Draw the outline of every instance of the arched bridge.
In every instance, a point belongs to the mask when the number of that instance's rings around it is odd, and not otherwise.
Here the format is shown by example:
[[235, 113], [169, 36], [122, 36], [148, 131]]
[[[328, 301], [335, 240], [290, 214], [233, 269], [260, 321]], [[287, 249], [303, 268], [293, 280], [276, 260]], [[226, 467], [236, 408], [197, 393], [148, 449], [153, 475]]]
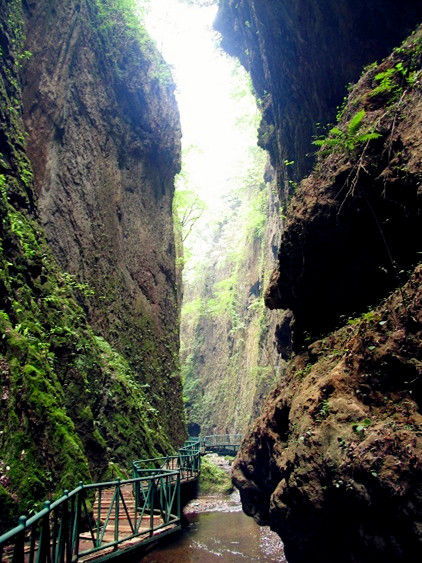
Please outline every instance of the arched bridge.
[[0, 562], [27, 563], [67, 563], [81, 561], [101, 561], [126, 555], [132, 550], [141, 548], [181, 529], [181, 515], [184, 491], [197, 481], [200, 473], [201, 455], [210, 451], [227, 455], [236, 453], [240, 442], [238, 434], [189, 438], [175, 455], [133, 461], [133, 475], [131, 479], [87, 484], [80, 483], [73, 491], [64, 491], [64, 495], [53, 502], [47, 501], [39, 512], [31, 517], [20, 517], [18, 525], [0, 537]]

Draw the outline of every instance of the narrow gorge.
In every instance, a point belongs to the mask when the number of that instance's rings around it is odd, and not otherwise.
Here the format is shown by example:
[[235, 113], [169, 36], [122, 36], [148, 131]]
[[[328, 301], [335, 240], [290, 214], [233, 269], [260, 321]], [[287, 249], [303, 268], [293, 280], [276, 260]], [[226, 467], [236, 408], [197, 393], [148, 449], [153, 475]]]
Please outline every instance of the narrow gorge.
[[[99, 489], [73, 504], [73, 555], [63, 553], [57, 560], [83, 560], [89, 531], [94, 547], [90, 556], [119, 557], [127, 546], [118, 533], [146, 536], [182, 529], [182, 509], [200, 484], [201, 456], [212, 451], [224, 454], [243, 436], [231, 473], [245, 513], [280, 536], [285, 551], [256, 552], [249, 560], [327, 563], [417, 563], [421, 555], [421, 290], [420, 243], [422, 6], [410, 0], [119, 0], [0, 0], [0, 561], [20, 561], [35, 545], [42, 562], [45, 537], [65, 537], [48, 503], [94, 482]], [[207, 552], [204, 560], [247, 558], [227, 540], [228, 552]], [[21, 551], [2, 551], [19, 516]], [[46, 509], [45, 525], [30, 536], [26, 522]], [[200, 552], [170, 552], [162, 556], [188, 562]], [[109, 514], [101, 512], [102, 490], [112, 486], [114, 497], [104, 497]], [[110, 517], [115, 541], [105, 545]], [[203, 464], [204, 475], [214, 471], [209, 457]], [[126, 518], [119, 533], [119, 505]], [[142, 528], [147, 512], [150, 529]]]

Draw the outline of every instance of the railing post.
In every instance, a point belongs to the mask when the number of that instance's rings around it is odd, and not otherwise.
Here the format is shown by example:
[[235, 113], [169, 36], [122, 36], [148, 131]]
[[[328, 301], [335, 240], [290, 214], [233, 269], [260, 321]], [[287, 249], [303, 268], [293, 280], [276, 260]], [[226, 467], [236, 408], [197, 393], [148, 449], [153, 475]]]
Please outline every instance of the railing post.
[[99, 547], [101, 542], [100, 541], [100, 529], [101, 521], [102, 499], [102, 489], [100, 486], [98, 489], [98, 498], [97, 509], [96, 528], [96, 532], [95, 543], [96, 547]]
[[[119, 514], [120, 492], [120, 479], [117, 479], [117, 484], [115, 487], [115, 517], [114, 536], [114, 540], [118, 542], [119, 536]], [[117, 549], [117, 545], [115, 545], [114, 547], [115, 551]]]
[[151, 485], [150, 494], [150, 536], [154, 535], [153, 534], [154, 524], [154, 513], [155, 493], [155, 477], [153, 477], [150, 481], [150, 487]]
[[[51, 544], [51, 539], [49, 517], [49, 512], [43, 518], [41, 526], [41, 532], [39, 541], [38, 546], [38, 553], [37, 562], [51, 561], [51, 557], [49, 556], [49, 552]], [[46, 501], [44, 504], [44, 508], [50, 510], [50, 502]]]
[[23, 527], [22, 531], [18, 534], [16, 541], [14, 550], [13, 559], [12, 558], [13, 563], [19, 563], [24, 561], [24, 554], [25, 532], [25, 526], [27, 518], [26, 516], [20, 516], [19, 519], [18, 524], [22, 525]]
[[181, 518], [181, 492], [180, 471], [177, 475], [176, 485], [177, 487], [177, 515], [179, 522]]
[[[67, 498], [64, 505], [64, 509], [65, 515], [63, 519], [64, 535], [64, 561], [72, 561], [72, 535], [71, 516], [74, 511], [74, 497], [70, 499]], [[67, 497], [69, 495], [69, 491], [65, 489], [64, 493]]]
[[80, 531], [81, 509], [82, 507], [81, 496], [83, 493], [83, 483], [79, 481], [79, 486], [82, 489], [76, 494], [75, 505], [75, 509], [74, 522], [72, 542], [72, 559], [74, 554], [77, 559], [79, 552], [79, 539]]

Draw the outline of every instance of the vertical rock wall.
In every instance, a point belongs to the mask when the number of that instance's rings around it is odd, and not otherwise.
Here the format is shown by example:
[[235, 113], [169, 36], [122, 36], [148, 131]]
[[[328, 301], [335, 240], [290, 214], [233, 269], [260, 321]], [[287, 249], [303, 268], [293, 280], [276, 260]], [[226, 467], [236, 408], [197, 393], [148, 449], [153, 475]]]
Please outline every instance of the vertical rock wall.
[[26, 49], [33, 53], [25, 67], [24, 84], [24, 116], [28, 134], [28, 151], [33, 167], [38, 211], [48, 241], [62, 268], [91, 286], [95, 293], [85, 304], [92, 327], [125, 356], [143, 384], [149, 385], [151, 400], [162, 416], [165, 432], [175, 440], [184, 432], [178, 373], [178, 293], [175, 270], [175, 248], [172, 217], [173, 180], [180, 167], [180, 129], [178, 113], [173, 93], [174, 87], [167, 67], [143, 29], [135, 30], [128, 27], [128, 15], [118, 1], [66, 1], [57, 2], [32, 2], [28, 10]]
[[[280, 191], [287, 199], [292, 186], [296, 191], [287, 208], [278, 266], [266, 295], [270, 308], [290, 308], [295, 316], [296, 352], [247, 436], [236, 461], [233, 476], [241, 494], [244, 510], [262, 524], [269, 524], [283, 538], [289, 563], [322, 562], [371, 563], [381, 561], [416, 563], [420, 550], [421, 484], [420, 269], [417, 264], [421, 146], [421, 36], [420, 29], [400, 46], [400, 40], [420, 22], [421, 7], [412, 2], [337, 2], [231, 1], [221, 2], [219, 23], [227, 50], [238, 55], [250, 72], [264, 109], [260, 143], [268, 148], [278, 173]], [[313, 173], [298, 185], [292, 184], [309, 170], [311, 161], [307, 158], [316, 122], [332, 120], [347, 82], [358, 77], [361, 65], [386, 55], [391, 47], [397, 47], [389, 57], [364, 72], [338, 115], [338, 124], [327, 133]], [[295, 174], [289, 179], [283, 160], [295, 159]]]
[[179, 168], [180, 132], [169, 72], [143, 32], [132, 35], [130, 14], [116, 9], [122, 2], [28, 2], [1, 0], [0, 9], [0, 529], [10, 526], [18, 515], [80, 482], [129, 475], [132, 459], [157, 455], [170, 449], [184, 438], [184, 424], [177, 361], [178, 339], [178, 295], [175, 283], [171, 204], [174, 174]]
[[[309, 172], [312, 164], [312, 135], [316, 135], [318, 122], [323, 125], [334, 120], [336, 109], [346, 94], [346, 85], [357, 78], [363, 66], [384, 56], [414, 28], [422, 14], [420, 6], [411, 0], [398, 3], [394, 0], [348, 0], [340, 2], [332, 0], [222, 0], [216, 26], [223, 35], [223, 48], [238, 58], [250, 73], [258, 96], [262, 100], [263, 118], [260, 131], [260, 144], [269, 151], [277, 175], [279, 188], [284, 197], [293, 191], [289, 181], [296, 182]], [[285, 160], [294, 161], [294, 165], [285, 168]]]

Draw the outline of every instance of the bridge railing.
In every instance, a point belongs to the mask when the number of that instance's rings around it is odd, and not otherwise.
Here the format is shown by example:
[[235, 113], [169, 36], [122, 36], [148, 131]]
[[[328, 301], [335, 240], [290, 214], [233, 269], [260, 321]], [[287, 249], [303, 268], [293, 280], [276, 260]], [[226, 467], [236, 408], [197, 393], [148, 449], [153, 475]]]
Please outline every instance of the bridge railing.
[[[133, 465], [133, 478], [99, 483], [81, 484], [52, 503], [46, 502], [41, 510], [30, 518], [21, 517], [17, 526], [0, 537], [0, 561], [51, 563], [76, 561], [108, 551], [117, 549], [119, 545], [135, 538], [147, 539], [161, 529], [180, 522], [180, 483], [182, 479], [196, 478], [200, 471], [200, 453], [208, 448], [238, 448], [242, 438], [241, 434], [209, 435], [203, 438], [189, 438], [176, 454], [135, 461]], [[131, 487], [134, 506], [130, 510], [121, 489], [125, 487]], [[119, 524], [123, 517], [124, 525]]]
[[[148, 460], [140, 460], [133, 462], [133, 466], [134, 476], [138, 477], [143, 472], [149, 472], [148, 475], [159, 469], [166, 469], [180, 471], [182, 478], [196, 478], [200, 471], [200, 447], [195, 451], [186, 450], [174, 456], [165, 456]], [[147, 467], [149, 463], [151, 467]], [[157, 469], [152, 469], [151, 466]]]
[[[144, 475], [140, 478], [89, 484], [81, 484], [52, 503], [46, 502], [42, 510], [30, 518], [21, 517], [17, 526], [0, 537], [0, 561], [22, 562], [26, 561], [44, 563], [50, 562], [75, 561], [105, 550], [114, 550], [122, 543], [142, 536], [149, 537], [162, 528], [180, 522], [180, 471], [164, 471], [150, 475]], [[134, 510], [130, 510], [122, 493], [124, 486], [133, 486], [135, 505]], [[111, 533], [109, 523], [113, 523], [113, 528]], [[92, 508], [95, 498], [95, 510]], [[147, 527], [145, 520], [147, 515]]]
[[242, 440], [243, 435], [239, 434], [221, 434], [219, 435], [211, 435], [203, 437], [203, 443], [205, 447], [210, 446], [224, 446], [228, 445], [233, 446], [239, 446]]
[[[46, 502], [41, 510], [30, 518], [21, 517], [17, 526], [0, 537], [0, 561], [51, 563], [71, 562], [118, 548], [120, 544], [136, 538], [147, 539], [161, 529], [180, 524], [181, 507], [180, 502], [180, 484], [182, 479], [197, 477], [200, 470], [200, 441], [190, 439], [183, 445], [178, 454], [133, 462], [133, 479], [87, 484], [81, 484], [72, 491], [65, 491], [64, 495], [52, 503]], [[134, 506], [129, 507], [122, 491], [123, 487], [132, 491], [131, 495]], [[123, 519], [124, 525], [120, 524]]]

